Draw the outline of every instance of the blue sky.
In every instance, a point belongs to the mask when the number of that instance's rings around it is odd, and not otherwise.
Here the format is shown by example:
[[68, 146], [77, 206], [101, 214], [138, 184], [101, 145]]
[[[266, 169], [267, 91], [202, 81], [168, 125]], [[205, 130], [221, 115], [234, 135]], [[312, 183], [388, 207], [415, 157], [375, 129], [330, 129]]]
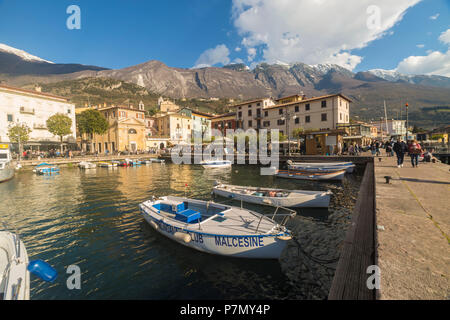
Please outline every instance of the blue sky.
[[[168, 0], [164, 1], [142, 0], [85, 0], [81, 1], [51, 0], [32, 1], [18, 0], [0, 0], [0, 42], [57, 63], [81, 63], [116, 69], [134, 65], [155, 59], [173, 67], [190, 68], [194, 66], [213, 65], [221, 66], [226, 63], [242, 61], [251, 67], [262, 61], [275, 62], [336, 63], [357, 71], [379, 68], [384, 69], [397, 69], [406, 73], [418, 70], [435, 74], [450, 75], [447, 65], [450, 61], [449, 44], [438, 38], [450, 28], [450, 0], [349, 0], [341, 1], [338, 12], [332, 5], [340, 1], [314, 0], [208, 0]], [[369, 15], [365, 9], [371, 4], [379, 5], [382, 27], [375, 32], [367, 30], [366, 21]], [[67, 7], [74, 4], [81, 8], [81, 30], [70, 30], [66, 28]], [[392, 19], [399, 13], [403, 14], [402, 19]], [[340, 11], [341, 20], [335, 18]]]

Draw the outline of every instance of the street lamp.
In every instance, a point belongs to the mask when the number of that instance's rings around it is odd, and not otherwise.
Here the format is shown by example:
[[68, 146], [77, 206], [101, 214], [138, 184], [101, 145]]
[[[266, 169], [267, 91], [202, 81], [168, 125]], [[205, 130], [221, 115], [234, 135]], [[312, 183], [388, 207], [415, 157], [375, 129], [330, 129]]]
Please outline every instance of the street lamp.
[[290, 113], [286, 110], [281, 118], [281, 120], [285, 120], [286, 122], [286, 130], [288, 138], [288, 155], [291, 156], [290, 141], [289, 123], [289, 122], [291, 119], [295, 119], [298, 117], [292, 113]]
[[408, 103], [405, 104], [406, 110], [406, 137], [405, 142], [408, 141], [408, 107], [409, 107]]

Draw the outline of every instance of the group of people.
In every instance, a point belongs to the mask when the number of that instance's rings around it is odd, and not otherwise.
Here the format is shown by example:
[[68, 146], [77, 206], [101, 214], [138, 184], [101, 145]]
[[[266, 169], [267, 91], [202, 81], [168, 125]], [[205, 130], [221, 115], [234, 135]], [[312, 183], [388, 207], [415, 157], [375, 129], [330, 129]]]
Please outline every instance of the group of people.
[[423, 150], [419, 143], [415, 140], [411, 140], [406, 143], [402, 140], [399, 140], [393, 144], [393, 150], [397, 157], [397, 164], [398, 168], [403, 167], [404, 157], [407, 152], [411, 159], [411, 163], [413, 168], [418, 167], [419, 157], [423, 152]]

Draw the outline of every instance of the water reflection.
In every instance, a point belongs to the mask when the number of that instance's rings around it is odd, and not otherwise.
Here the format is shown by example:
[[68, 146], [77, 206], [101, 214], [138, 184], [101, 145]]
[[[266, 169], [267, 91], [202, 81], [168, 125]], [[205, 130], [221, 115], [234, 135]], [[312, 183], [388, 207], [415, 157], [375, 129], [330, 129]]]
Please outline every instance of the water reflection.
[[[216, 180], [232, 184], [255, 186], [272, 186], [287, 189], [333, 190], [330, 210], [299, 210], [299, 215], [291, 222], [291, 228], [301, 235], [307, 249], [320, 248], [324, 254], [332, 255], [336, 253], [357, 193], [360, 177], [348, 177], [341, 183], [328, 183], [322, 184], [306, 181], [291, 181], [268, 176], [260, 176], [259, 168], [241, 165], [234, 166], [230, 169], [206, 169], [198, 165], [151, 164], [146, 166], [107, 169], [81, 170], [77, 168], [62, 168], [60, 176], [39, 176], [28, 170], [18, 173], [15, 179], [0, 185], [0, 219], [15, 227], [21, 234], [31, 259], [39, 258], [49, 262], [57, 269], [59, 276], [52, 285], [32, 279], [31, 299], [254, 299], [304, 298], [315, 284], [299, 278], [291, 271], [298, 269], [299, 262], [292, 259], [292, 255], [280, 261], [232, 259], [205, 254], [182, 246], [154, 232], [139, 215], [138, 204], [154, 195], [161, 196], [169, 194], [183, 196], [186, 190], [188, 196], [200, 199], [210, 199], [212, 186]], [[76, 263], [82, 271], [82, 290], [67, 290], [66, 285], [66, 267]], [[272, 213], [274, 209], [253, 205], [244, 205], [261, 212]], [[319, 235], [320, 242], [310, 241]]]

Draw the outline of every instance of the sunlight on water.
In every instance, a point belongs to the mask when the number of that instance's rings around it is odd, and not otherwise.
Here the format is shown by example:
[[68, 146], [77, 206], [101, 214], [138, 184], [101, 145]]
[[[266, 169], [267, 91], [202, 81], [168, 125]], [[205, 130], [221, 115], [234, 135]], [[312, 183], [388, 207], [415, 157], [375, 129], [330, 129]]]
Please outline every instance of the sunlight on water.
[[[259, 168], [250, 166], [234, 166], [230, 169], [204, 169], [200, 166], [152, 164], [135, 168], [100, 168], [82, 171], [77, 168], [62, 168], [61, 174], [52, 176], [39, 176], [28, 170], [17, 173], [15, 179], [0, 185], [0, 219], [19, 232], [26, 246], [30, 260], [41, 259], [51, 264], [58, 272], [58, 278], [51, 284], [40, 282], [32, 275], [31, 290], [31, 299], [267, 299], [308, 298], [309, 287], [316, 284], [303, 282], [285, 270], [287, 266], [277, 261], [237, 259], [209, 255], [182, 246], [158, 234], [146, 224], [139, 212], [138, 204], [154, 196], [173, 195], [184, 196], [185, 191], [189, 197], [200, 199], [211, 199], [212, 186], [216, 180], [238, 185], [269, 186], [291, 189], [322, 190], [331, 189], [334, 194], [329, 210], [303, 210], [291, 223], [293, 230], [306, 225], [309, 233], [338, 230], [344, 231], [356, 197], [360, 182], [360, 176], [350, 176], [341, 183], [321, 183], [283, 180], [259, 175]], [[66, 268], [74, 263], [81, 268], [81, 290], [68, 290], [66, 286]], [[333, 242], [322, 241], [321, 245], [336, 253], [340, 238]], [[246, 207], [269, 213], [274, 210], [251, 205]]]

